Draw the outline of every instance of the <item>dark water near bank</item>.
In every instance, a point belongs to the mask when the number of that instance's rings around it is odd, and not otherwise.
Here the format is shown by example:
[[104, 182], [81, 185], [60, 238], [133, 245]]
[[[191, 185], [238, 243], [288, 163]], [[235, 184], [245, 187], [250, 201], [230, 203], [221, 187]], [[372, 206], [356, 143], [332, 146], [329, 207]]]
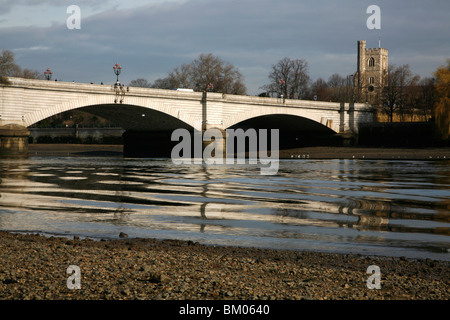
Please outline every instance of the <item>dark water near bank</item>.
[[271, 248], [369, 254], [450, 260], [450, 161], [322, 160], [281, 160], [278, 176], [262, 176], [257, 165], [213, 166], [176, 166], [169, 160], [130, 160], [119, 158], [36, 157], [24, 160], [0, 160], [0, 230], [27, 231], [70, 236], [77, 235], [93, 238], [117, 238], [121, 231], [132, 237], [166, 238], [199, 241], [208, 244], [249, 246]]

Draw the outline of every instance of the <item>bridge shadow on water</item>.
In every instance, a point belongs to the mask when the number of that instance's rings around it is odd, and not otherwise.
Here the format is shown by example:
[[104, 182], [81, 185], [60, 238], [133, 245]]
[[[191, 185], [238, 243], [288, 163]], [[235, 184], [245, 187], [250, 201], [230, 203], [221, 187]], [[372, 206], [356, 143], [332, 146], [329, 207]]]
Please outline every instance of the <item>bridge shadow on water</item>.
[[[239, 142], [245, 141], [245, 154], [254, 148], [259, 152], [269, 152], [274, 149], [272, 138], [273, 130], [278, 129], [277, 141], [279, 151], [283, 150], [306, 147], [324, 146], [331, 147], [347, 146], [353, 142], [345, 136], [337, 133], [325, 126], [309, 119], [284, 115], [272, 115], [253, 118], [239, 123], [227, 129], [235, 132], [240, 128], [244, 134], [253, 129], [257, 135], [255, 140], [250, 136], [246, 136], [240, 141], [241, 137], [235, 136], [234, 143], [234, 150], [225, 150], [230, 154], [237, 154]], [[150, 157], [170, 158], [172, 150], [180, 141], [172, 141], [171, 136], [173, 131], [154, 131], [156, 132], [127, 130], [123, 135], [124, 145], [124, 156], [132, 158], [152, 158]], [[191, 130], [191, 154], [194, 154], [195, 143], [194, 138], [194, 130]], [[267, 142], [267, 148], [264, 150], [260, 149], [259, 140], [264, 137]], [[262, 138], [260, 134], [267, 134]], [[268, 131], [261, 132], [262, 128]]]

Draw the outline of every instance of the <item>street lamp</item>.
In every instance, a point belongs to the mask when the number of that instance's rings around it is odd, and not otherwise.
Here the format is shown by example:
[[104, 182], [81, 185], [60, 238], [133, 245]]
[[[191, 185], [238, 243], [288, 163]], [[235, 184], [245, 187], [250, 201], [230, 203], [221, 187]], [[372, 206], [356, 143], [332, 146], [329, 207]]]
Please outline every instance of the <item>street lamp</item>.
[[214, 85], [211, 83], [209, 83], [207, 87], [207, 91], [211, 92], [214, 88]]
[[123, 103], [125, 94], [125, 87], [119, 83], [119, 76], [122, 70], [122, 68], [117, 62], [113, 67], [114, 73], [116, 74], [117, 78], [116, 82], [114, 85], [115, 97], [116, 95], [114, 102], [116, 103], [121, 102], [119, 103]]
[[116, 73], [117, 78], [116, 83], [117, 85], [120, 84], [119, 80], [119, 76], [121, 72], [122, 68], [118, 63], [116, 63], [113, 68], [115, 75]]
[[45, 78], [49, 81], [52, 77], [53, 72], [49, 69], [51, 68], [48, 68], [44, 73]]
[[282, 79], [281, 80], [280, 78], [279, 83], [281, 87], [281, 97], [283, 100], [283, 104], [285, 101], [285, 93], [288, 93], [284, 91], [288, 91], [286, 89], [286, 81]]

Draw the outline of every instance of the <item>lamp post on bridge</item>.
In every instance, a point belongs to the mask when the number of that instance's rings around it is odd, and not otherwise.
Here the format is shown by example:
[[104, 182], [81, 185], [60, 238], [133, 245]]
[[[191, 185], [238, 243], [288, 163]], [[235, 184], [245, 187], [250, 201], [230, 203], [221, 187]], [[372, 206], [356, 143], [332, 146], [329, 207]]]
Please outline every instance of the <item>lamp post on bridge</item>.
[[119, 80], [119, 76], [121, 72], [122, 68], [118, 63], [116, 63], [113, 68], [114, 72], [116, 75], [117, 76], [116, 85], [119, 85], [120, 84]]
[[114, 85], [115, 97], [114, 103], [123, 103], [125, 94], [125, 90], [124, 86], [120, 84], [119, 80], [119, 76], [122, 70], [122, 68], [117, 62], [113, 67], [114, 72], [117, 77], [116, 82]]
[[44, 73], [45, 78], [49, 81], [52, 77], [53, 72], [52, 72], [50, 68], [48, 68]]
[[281, 97], [283, 101], [284, 104], [286, 98], [285, 95], [286, 93], [287, 95], [287, 91], [286, 82], [284, 79], [280, 79], [279, 82], [281, 89]]

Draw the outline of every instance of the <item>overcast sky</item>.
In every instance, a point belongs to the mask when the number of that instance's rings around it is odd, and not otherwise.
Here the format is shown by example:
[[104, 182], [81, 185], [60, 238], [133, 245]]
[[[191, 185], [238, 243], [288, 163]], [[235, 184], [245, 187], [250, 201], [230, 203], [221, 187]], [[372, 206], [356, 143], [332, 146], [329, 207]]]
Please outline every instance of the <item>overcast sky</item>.
[[[427, 78], [450, 57], [450, 0], [369, 0], [126, 0], [0, 0], [0, 49], [8, 49], [15, 53], [17, 63], [23, 67], [43, 71], [49, 67], [54, 71], [54, 77], [65, 81], [114, 83], [115, 78], [112, 68], [117, 61], [123, 68], [120, 81], [125, 84], [134, 79], [143, 78], [151, 81], [164, 76], [175, 67], [193, 60], [201, 53], [212, 53], [235, 65], [244, 75], [249, 94], [258, 94], [262, 85], [267, 84], [271, 66], [284, 57], [307, 59], [312, 80], [322, 77], [326, 80], [335, 72], [345, 76], [356, 72], [357, 40], [366, 40], [368, 47], [378, 47], [378, 40], [381, 35], [381, 46], [389, 50], [389, 62], [396, 65], [409, 64], [413, 72]], [[370, 5], [378, 5], [381, 10], [381, 30], [369, 30], [365, 24], [370, 15], [366, 11]], [[66, 22], [71, 15], [66, 12], [69, 5], [77, 5], [81, 10], [81, 29], [68, 29]]]

